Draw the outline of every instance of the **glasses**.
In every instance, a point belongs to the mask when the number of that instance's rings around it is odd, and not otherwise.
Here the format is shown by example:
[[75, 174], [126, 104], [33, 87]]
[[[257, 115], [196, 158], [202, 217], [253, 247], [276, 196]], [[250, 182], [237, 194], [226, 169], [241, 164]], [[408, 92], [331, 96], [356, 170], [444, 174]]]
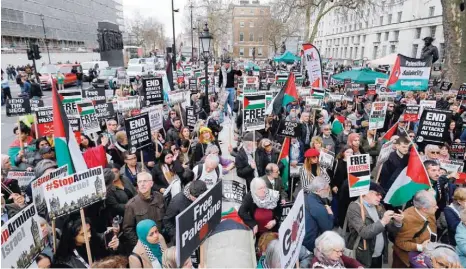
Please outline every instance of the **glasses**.
[[136, 157], [133, 157], [125, 159], [129, 161], [130, 160], [134, 160], [138, 158]]
[[322, 129], [325, 131], [329, 131], [331, 129], [327, 128]]
[[440, 154], [440, 152], [434, 151], [436, 152], [432, 151], [431, 154]]
[[279, 170], [275, 170], [277, 171], [271, 171], [274, 173], [279, 173]]
[[270, 147], [273, 145], [269, 144], [268, 145], [264, 145], [264, 147], [267, 147], [265, 148]]

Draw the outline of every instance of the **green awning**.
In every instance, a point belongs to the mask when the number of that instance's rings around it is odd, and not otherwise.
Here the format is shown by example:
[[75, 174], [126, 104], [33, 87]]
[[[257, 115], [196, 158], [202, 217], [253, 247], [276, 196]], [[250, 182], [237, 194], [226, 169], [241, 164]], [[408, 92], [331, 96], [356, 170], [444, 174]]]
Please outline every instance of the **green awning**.
[[332, 78], [339, 81], [347, 79], [351, 79], [352, 82], [356, 83], [371, 84], [375, 84], [375, 79], [380, 78], [388, 79], [388, 75], [384, 73], [374, 71], [368, 68], [362, 68], [364, 69], [347, 71], [337, 74], [333, 75]]

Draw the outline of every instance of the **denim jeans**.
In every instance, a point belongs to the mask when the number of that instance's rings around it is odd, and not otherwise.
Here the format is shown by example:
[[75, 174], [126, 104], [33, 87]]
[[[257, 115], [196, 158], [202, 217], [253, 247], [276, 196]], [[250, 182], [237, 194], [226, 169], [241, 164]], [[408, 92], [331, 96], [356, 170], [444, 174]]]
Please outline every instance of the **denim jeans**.
[[224, 111], [227, 112], [227, 104], [229, 104], [232, 112], [233, 113], [234, 106], [235, 92], [235, 88], [227, 88], [224, 90], [228, 91], [229, 94], [224, 106]]

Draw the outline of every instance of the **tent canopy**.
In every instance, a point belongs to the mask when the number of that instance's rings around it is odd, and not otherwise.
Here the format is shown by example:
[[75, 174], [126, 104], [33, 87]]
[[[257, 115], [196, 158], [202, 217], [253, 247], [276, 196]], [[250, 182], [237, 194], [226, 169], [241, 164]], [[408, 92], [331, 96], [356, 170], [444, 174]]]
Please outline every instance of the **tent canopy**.
[[286, 51], [283, 55], [275, 57], [274, 56], [274, 61], [277, 62], [284, 62], [288, 64], [291, 64], [295, 62], [296, 61], [301, 61], [301, 58], [296, 56], [292, 53], [290, 51]]
[[394, 65], [398, 55], [397, 53], [393, 53], [385, 56], [368, 62], [370, 66], [375, 68], [376, 67], [380, 66], [387, 65], [393, 66]]
[[260, 67], [256, 64], [252, 62], [248, 62], [245, 66], [245, 71], [248, 71], [252, 69], [254, 71], [260, 71]]
[[351, 80], [352, 82], [357, 83], [370, 84], [374, 84], [377, 77], [378, 78], [383, 78], [388, 79], [388, 75], [380, 72], [372, 71], [371, 69], [367, 68], [362, 68], [364, 69], [356, 70], [352, 70], [333, 75], [332, 78], [336, 80], [352, 79]]

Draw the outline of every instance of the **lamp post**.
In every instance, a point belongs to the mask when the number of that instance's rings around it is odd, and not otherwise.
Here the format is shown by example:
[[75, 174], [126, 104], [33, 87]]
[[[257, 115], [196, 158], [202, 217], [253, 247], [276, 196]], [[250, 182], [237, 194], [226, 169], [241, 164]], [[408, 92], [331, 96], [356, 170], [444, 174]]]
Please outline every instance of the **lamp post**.
[[49, 64], [51, 64], [50, 54], [49, 52], [48, 41], [47, 39], [45, 26], [44, 21], [44, 15], [42, 14], [40, 14], [40, 17], [42, 21], [43, 30], [44, 34], [44, 41], [46, 45], [47, 52], [49, 61]]
[[174, 0], [171, 1], [172, 9], [172, 20], [173, 38], [173, 47], [172, 45], [173, 58], [172, 63], [173, 61], [173, 67], [175, 73], [176, 71], [176, 47], [175, 32], [175, 28], [174, 13], [179, 11], [179, 9], [174, 10]]
[[208, 75], [208, 65], [210, 49], [211, 42], [213, 38], [209, 32], [209, 31], [208, 27], [206, 22], [205, 25], [204, 30], [201, 36], [199, 37], [202, 48], [203, 56], [204, 60], [205, 76], [206, 80], [205, 85], [204, 109], [208, 114], [210, 111], [209, 101], [208, 94], [208, 84], [209, 80]]
[[190, 10], [191, 9], [190, 17], [191, 29], [191, 63], [194, 56], [194, 42], [193, 29], [194, 31], [193, 24], [193, 11], [192, 13], [193, 5], [191, 0]]

